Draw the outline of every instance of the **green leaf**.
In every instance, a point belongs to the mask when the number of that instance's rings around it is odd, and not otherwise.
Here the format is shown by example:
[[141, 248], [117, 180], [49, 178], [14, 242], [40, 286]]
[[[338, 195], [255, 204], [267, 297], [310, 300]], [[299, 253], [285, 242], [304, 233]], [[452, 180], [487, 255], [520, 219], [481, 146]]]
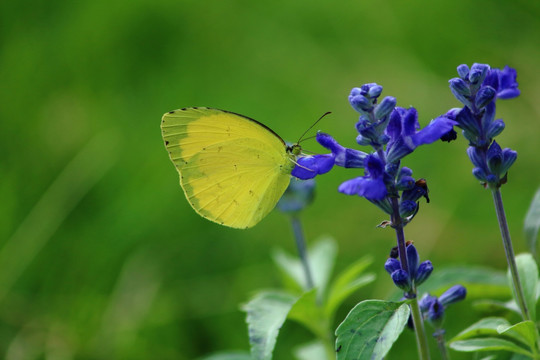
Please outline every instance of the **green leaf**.
[[[323, 296], [334, 265], [337, 249], [336, 241], [330, 237], [323, 237], [308, 249], [308, 262], [315, 286], [317, 287], [319, 296]], [[289, 281], [292, 280], [298, 290], [308, 290], [306, 276], [301, 262], [299, 258], [288, 254], [282, 250], [280, 249], [274, 251], [273, 258], [279, 267], [287, 277]]]
[[472, 306], [475, 310], [486, 313], [492, 313], [497, 312], [503, 310], [508, 310], [513, 312], [518, 315], [522, 315], [514, 300], [506, 301], [506, 302], [488, 299], [484, 299], [473, 302]]
[[360, 277], [359, 276], [372, 262], [372, 257], [364, 257], [351, 265], [339, 274], [333, 282], [328, 293], [325, 311], [327, 316], [331, 318], [343, 301], [355, 291], [361, 287], [375, 280], [375, 274], [370, 273]]
[[537, 249], [537, 240], [538, 232], [540, 228], [540, 189], [538, 189], [534, 196], [525, 218], [524, 225], [524, 230], [527, 243], [532, 254], [536, 255]]
[[377, 300], [367, 300], [361, 302], [354, 307], [336, 330], [337, 339], [336, 344], [337, 360], [364, 359], [369, 359], [373, 360], [382, 359], [388, 352], [403, 330], [407, 322], [410, 311], [408, 305], [402, 302], [389, 302]]
[[326, 354], [324, 345], [320, 341], [317, 341], [305, 344], [304, 344], [295, 348], [294, 353], [295, 357], [299, 360], [328, 360]]
[[[530, 253], [525, 253], [515, 256], [518, 272], [526, 303], [532, 321], [536, 321], [536, 301], [538, 282], [538, 268], [534, 259]], [[508, 277], [511, 283], [510, 271], [508, 271]], [[512, 284], [509, 285], [513, 288]]]
[[317, 289], [318, 296], [321, 297], [325, 294], [327, 285], [333, 269], [337, 252], [337, 248], [336, 241], [330, 237], [323, 237], [310, 249], [308, 258], [315, 285]]
[[504, 318], [496, 317], [489, 317], [480, 320], [462, 331], [452, 339], [451, 338], [450, 343], [460, 340], [481, 336], [499, 335], [498, 329], [501, 327], [510, 327], [511, 325], [509, 321]]
[[325, 338], [327, 335], [327, 328], [328, 330], [327, 320], [325, 319], [322, 307], [317, 302], [317, 296], [316, 289], [313, 289], [308, 292], [304, 293], [292, 307], [288, 314], [288, 318], [297, 321], [309, 329], [319, 337]]
[[535, 348], [536, 334], [536, 329], [534, 323], [531, 321], [523, 321], [511, 326], [501, 326], [497, 329], [501, 335], [506, 335], [513, 338], [518, 341], [523, 343], [531, 348]]
[[226, 352], [222, 352], [213, 354], [199, 359], [200, 360], [251, 360], [253, 359], [249, 353], [245, 351], [239, 351], [237, 352], [233, 351], [230, 351]]
[[259, 293], [251, 300], [243, 306], [243, 310], [247, 312], [246, 322], [248, 323], [249, 339], [251, 346], [251, 354], [254, 359], [259, 360], [271, 360], [279, 330], [283, 324], [290, 310], [297, 298], [287, 293], [275, 292], [268, 291]]
[[449, 345], [453, 350], [465, 352], [490, 351], [508, 351], [521, 354], [526, 355], [532, 358], [534, 355], [530, 352], [514, 343], [509, 341], [497, 338], [477, 338], [473, 339], [462, 340], [450, 343]]
[[428, 292], [434, 295], [440, 295], [450, 287], [457, 284], [461, 284], [467, 288], [467, 300], [486, 298], [507, 298], [512, 295], [508, 284], [505, 272], [484, 267], [469, 267], [463, 266], [461, 267], [451, 267], [438, 269], [432, 273], [428, 280], [420, 286], [421, 292]]

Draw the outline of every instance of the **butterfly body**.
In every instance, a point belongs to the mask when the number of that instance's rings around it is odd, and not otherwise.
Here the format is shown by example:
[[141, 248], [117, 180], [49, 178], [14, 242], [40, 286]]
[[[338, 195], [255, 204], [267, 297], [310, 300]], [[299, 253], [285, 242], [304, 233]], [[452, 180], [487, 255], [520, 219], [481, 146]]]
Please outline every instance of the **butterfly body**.
[[200, 107], [196, 108], [186, 108], [169, 112], [163, 116], [161, 125], [163, 138], [170, 157], [180, 174], [180, 183], [189, 202], [195, 211], [205, 218], [223, 225], [235, 228], [248, 228], [254, 226], [273, 209], [290, 182], [290, 175], [295, 165], [294, 161], [300, 152], [299, 145], [289, 146], [271, 129], [253, 119], [234, 113], [216, 109]]

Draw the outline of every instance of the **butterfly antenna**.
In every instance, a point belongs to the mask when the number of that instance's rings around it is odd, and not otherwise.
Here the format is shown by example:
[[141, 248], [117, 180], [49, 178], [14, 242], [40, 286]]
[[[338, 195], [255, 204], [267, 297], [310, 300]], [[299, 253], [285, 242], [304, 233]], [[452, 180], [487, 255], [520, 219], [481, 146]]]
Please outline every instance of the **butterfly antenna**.
[[315, 138], [316, 138], [316, 135], [313, 135], [315, 136], [311, 136], [306, 138], [301, 139], [302, 142], [305, 141]]
[[305, 131], [300, 137], [297, 142], [298, 145], [302, 140], [302, 139], [306, 134], [309, 131], [321, 120], [326, 116], [332, 113], [330, 112], [326, 112]]

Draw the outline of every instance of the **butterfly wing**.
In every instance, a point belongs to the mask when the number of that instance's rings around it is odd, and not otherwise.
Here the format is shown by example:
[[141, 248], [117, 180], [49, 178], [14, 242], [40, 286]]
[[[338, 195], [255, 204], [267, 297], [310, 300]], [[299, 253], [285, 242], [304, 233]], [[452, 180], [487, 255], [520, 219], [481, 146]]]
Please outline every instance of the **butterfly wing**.
[[196, 212], [208, 219], [226, 226], [237, 228], [251, 228], [271, 211], [289, 184], [291, 171], [294, 165], [286, 151], [286, 146], [282, 139], [270, 129], [252, 119], [236, 114], [220, 110], [207, 108], [188, 108], [169, 112], [162, 117], [162, 135], [170, 157], [179, 172], [181, 185], [189, 202]]

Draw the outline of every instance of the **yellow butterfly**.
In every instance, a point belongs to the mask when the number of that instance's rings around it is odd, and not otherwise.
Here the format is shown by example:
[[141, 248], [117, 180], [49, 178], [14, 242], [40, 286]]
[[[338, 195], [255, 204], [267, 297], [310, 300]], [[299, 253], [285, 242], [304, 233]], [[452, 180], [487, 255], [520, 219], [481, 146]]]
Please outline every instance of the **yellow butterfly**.
[[291, 172], [295, 166], [295, 160], [302, 150], [298, 144], [287, 146], [283, 140], [269, 128], [253, 119], [227, 111], [203, 107], [192, 107], [171, 111], [163, 115], [161, 124], [162, 136], [171, 159], [180, 175], [180, 183], [188, 201], [196, 212], [206, 219], [234, 228], [248, 228], [254, 226], [272, 210], [289, 185]]

